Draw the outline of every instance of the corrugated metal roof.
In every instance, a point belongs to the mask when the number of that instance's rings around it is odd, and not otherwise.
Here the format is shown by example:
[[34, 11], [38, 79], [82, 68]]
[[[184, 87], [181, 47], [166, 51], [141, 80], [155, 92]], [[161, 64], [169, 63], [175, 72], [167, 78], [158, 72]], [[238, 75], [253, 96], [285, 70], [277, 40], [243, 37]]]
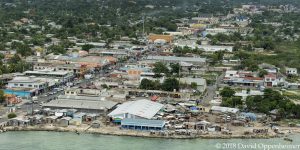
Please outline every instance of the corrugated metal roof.
[[110, 113], [108, 116], [113, 116], [117, 115], [126, 114], [126, 113], [144, 118], [151, 119], [164, 105], [156, 102], [153, 102], [149, 100], [144, 99], [142, 100], [132, 101], [126, 102], [122, 104]]
[[102, 101], [103, 97], [95, 96], [85, 96], [69, 95], [60, 95], [59, 94], [58, 99], [65, 100], [76, 100], [91, 101]]
[[49, 107], [64, 108], [81, 109], [96, 109], [101, 110], [106, 109], [110, 109], [116, 105], [117, 104], [116, 102], [108, 101], [95, 101], [77, 100], [63, 100], [57, 99], [59, 100], [55, 100], [48, 102], [50, 103], [43, 104], [43, 107]]

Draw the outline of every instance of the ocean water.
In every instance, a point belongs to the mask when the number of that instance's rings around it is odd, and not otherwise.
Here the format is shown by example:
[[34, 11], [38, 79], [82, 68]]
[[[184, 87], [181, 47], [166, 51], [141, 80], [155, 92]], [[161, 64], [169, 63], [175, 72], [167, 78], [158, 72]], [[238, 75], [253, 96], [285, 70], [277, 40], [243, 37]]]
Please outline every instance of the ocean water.
[[289, 137], [294, 141], [292, 142], [285, 141], [283, 138], [265, 139], [183, 139], [170, 139], [148, 138], [120, 136], [115, 136], [92, 134], [82, 134], [78, 135], [74, 133], [60, 132], [53, 132], [35, 131], [29, 132], [23, 131], [21, 132], [8, 132], [0, 134], [0, 150], [223, 150], [227, 149], [229, 150], [242, 149], [240, 150], [260, 149], [264, 150], [273, 149], [287, 150], [292, 149], [300, 149], [300, 135], [293, 135]]

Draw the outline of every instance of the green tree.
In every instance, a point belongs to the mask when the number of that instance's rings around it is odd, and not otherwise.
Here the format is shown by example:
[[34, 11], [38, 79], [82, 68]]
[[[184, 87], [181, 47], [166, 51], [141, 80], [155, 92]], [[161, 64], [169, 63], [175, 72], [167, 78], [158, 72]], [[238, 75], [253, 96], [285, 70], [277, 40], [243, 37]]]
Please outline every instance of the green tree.
[[224, 87], [221, 91], [220, 94], [222, 97], [227, 98], [234, 96], [235, 92], [232, 88], [228, 87]]
[[171, 63], [170, 65], [171, 69], [171, 73], [174, 74], [175, 74], [179, 75], [179, 70], [180, 72], [181, 67], [179, 63]]
[[65, 54], [66, 52], [66, 51], [63, 46], [59, 45], [52, 45], [48, 47], [48, 52], [51, 52], [57, 55], [58, 54]]
[[0, 90], [0, 103], [3, 103], [5, 101], [4, 92], [3, 90]]
[[8, 119], [9, 119], [17, 117], [18, 116], [14, 113], [10, 113], [7, 115]]
[[229, 97], [223, 98], [221, 105], [225, 107], [234, 107], [241, 106], [243, 103], [241, 99], [241, 97], [237, 97], [233, 96], [234, 97]]
[[94, 46], [90, 44], [86, 44], [82, 46], [82, 50], [88, 51], [92, 48], [94, 48]]
[[141, 89], [149, 90], [153, 88], [153, 82], [151, 80], [144, 78], [146, 79], [142, 79], [142, 80], [139, 87]]
[[196, 89], [197, 89], [198, 86], [196, 82], [192, 82], [191, 84], [191, 88]]
[[27, 56], [29, 56], [33, 54], [33, 51], [32, 50], [28, 45], [19, 43], [20, 44], [17, 44], [16, 50], [18, 54], [19, 54], [26, 57]]
[[262, 70], [259, 70], [258, 76], [261, 77], [263, 77], [269, 73], [265, 70], [261, 69]]
[[170, 74], [169, 73], [169, 70], [165, 64], [161, 62], [156, 62], [154, 65], [153, 71], [157, 76], [161, 76], [162, 72], [163, 73], [166, 75]]
[[163, 82], [162, 86], [162, 90], [167, 91], [173, 91], [175, 89], [177, 92], [179, 89], [179, 81], [177, 79], [173, 78], [168, 78]]

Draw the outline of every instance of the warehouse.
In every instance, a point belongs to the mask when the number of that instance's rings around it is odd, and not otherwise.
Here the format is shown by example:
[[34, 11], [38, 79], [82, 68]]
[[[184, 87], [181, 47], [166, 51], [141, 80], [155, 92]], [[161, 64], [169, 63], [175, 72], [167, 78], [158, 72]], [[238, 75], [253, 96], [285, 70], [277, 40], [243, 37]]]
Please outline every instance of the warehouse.
[[136, 119], [126, 118], [121, 121], [121, 127], [124, 129], [142, 130], [163, 130], [165, 126], [165, 121], [161, 120], [156, 120], [140, 119]]
[[43, 108], [58, 109], [75, 109], [80, 112], [91, 113], [95, 113], [105, 115], [108, 111], [112, 110], [117, 103], [116, 102], [108, 101], [97, 101], [79, 100], [65, 100], [60, 99], [51, 101], [50, 102], [43, 105]]
[[151, 100], [141, 99], [143, 100], [132, 101], [126, 102], [120, 105], [114, 110], [110, 113], [109, 112], [108, 116], [112, 117], [113, 120], [121, 120], [125, 118], [140, 119], [151, 119], [162, 109], [164, 105], [159, 103], [150, 101]]

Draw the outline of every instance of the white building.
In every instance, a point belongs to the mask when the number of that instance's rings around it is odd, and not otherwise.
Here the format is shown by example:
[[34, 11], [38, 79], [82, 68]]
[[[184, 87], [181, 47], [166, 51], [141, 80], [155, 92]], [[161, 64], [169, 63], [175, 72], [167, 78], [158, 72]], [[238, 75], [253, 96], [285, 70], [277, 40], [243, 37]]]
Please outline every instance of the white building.
[[159, 103], [150, 101], [145, 99], [141, 100], [133, 101], [130, 101], [126, 102], [120, 105], [114, 110], [110, 113], [107, 115], [115, 119], [133, 118], [134, 119], [150, 119], [154, 117], [163, 107], [164, 105]]
[[227, 29], [221, 28], [209, 28], [205, 30], [207, 36], [208, 34], [212, 35], [215, 35], [220, 33], [221, 34], [229, 34], [229, 31]]
[[36, 78], [32, 76], [33, 77], [27, 77], [21, 76], [23, 77], [14, 77], [12, 80], [8, 81], [7, 89], [8, 88], [22, 88], [26, 89], [24, 88], [35, 89], [43, 89], [47, 87], [48, 85], [48, 83], [47, 82], [40, 79]]
[[192, 49], [196, 49], [196, 48], [206, 52], [210, 52], [223, 51], [227, 51], [232, 52], [233, 50], [233, 46], [214, 45], [200, 45], [196, 43], [196, 40], [181, 40], [174, 43], [175, 46], [182, 47], [182, 48], [187, 46], [188, 47]]
[[289, 75], [297, 75], [298, 73], [297, 72], [297, 68], [286, 68], [286, 74]]
[[236, 108], [224, 107], [216, 106], [212, 106], [210, 110], [212, 113], [228, 113], [237, 114], [239, 111], [240, 110]]

